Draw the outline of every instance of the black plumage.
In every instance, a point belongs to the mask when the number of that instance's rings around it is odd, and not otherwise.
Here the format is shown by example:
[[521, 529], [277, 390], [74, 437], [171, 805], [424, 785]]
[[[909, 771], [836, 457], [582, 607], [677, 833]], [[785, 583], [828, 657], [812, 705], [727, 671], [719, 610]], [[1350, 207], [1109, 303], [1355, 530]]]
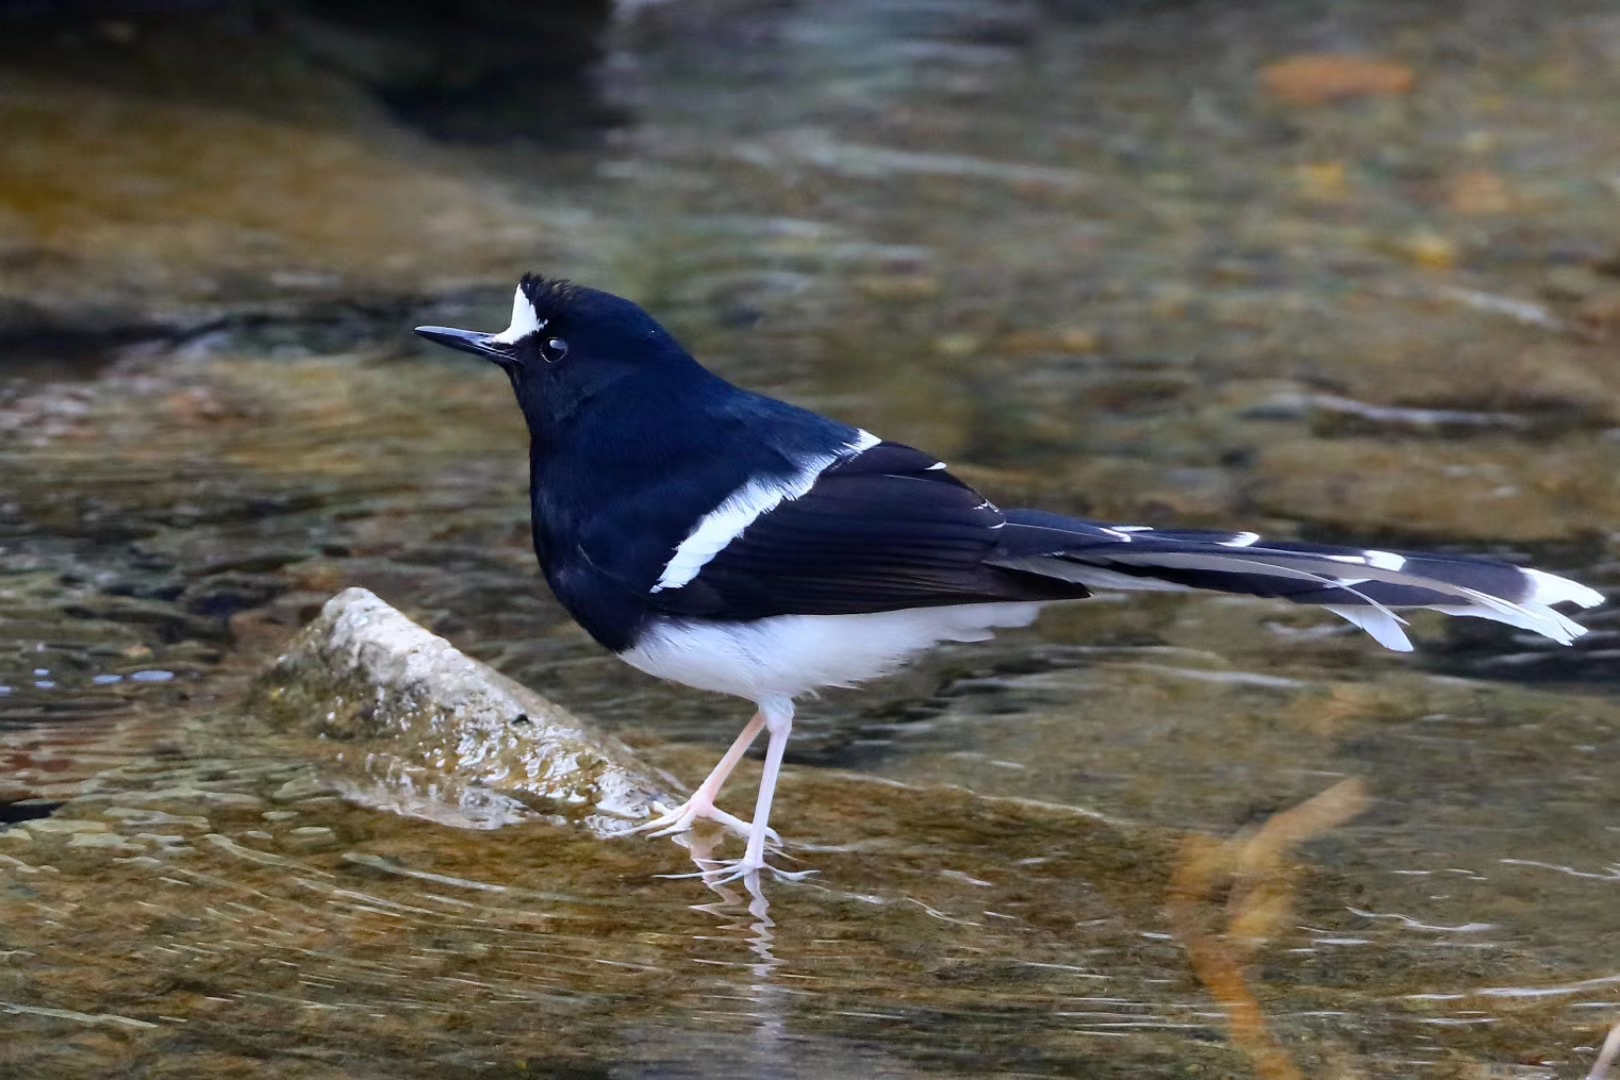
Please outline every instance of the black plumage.
[[[1264, 540], [1253, 533], [1163, 529], [1080, 520], [1036, 510], [1002, 510], [925, 453], [732, 385], [704, 369], [642, 309], [621, 297], [527, 275], [515, 291], [511, 326], [497, 335], [423, 326], [418, 334], [494, 361], [508, 374], [530, 429], [533, 542], [545, 577], [563, 605], [596, 640], [642, 670], [691, 685], [750, 698], [760, 711], [691, 799], [649, 824], [674, 832], [711, 817], [749, 838], [737, 874], [762, 869], [771, 801], [797, 695], [881, 675], [938, 641], [981, 640], [998, 627], [1024, 624], [1045, 602], [1082, 598], [1099, 588], [1208, 589], [1318, 605], [1363, 628], [1389, 648], [1407, 649], [1399, 609], [1424, 608], [1503, 621], [1567, 643], [1585, 631], [1551, 606], [1564, 601], [1592, 607], [1602, 596], [1567, 579], [1486, 559]], [[771, 732], [753, 823], [720, 812], [713, 799], [745, 749], [763, 728]]]

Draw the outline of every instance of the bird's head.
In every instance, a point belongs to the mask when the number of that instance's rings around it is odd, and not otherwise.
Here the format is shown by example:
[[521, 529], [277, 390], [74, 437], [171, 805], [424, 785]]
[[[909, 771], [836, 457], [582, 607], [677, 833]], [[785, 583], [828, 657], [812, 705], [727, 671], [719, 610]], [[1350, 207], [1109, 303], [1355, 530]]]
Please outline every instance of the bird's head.
[[490, 360], [507, 372], [532, 431], [541, 431], [565, 420], [607, 388], [632, 375], [666, 376], [677, 381], [702, 371], [673, 337], [635, 303], [602, 291], [528, 273], [515, 289], [510, 326], [496, 334], [433, 326], [415, 327], [415, 332], [431, 341]]

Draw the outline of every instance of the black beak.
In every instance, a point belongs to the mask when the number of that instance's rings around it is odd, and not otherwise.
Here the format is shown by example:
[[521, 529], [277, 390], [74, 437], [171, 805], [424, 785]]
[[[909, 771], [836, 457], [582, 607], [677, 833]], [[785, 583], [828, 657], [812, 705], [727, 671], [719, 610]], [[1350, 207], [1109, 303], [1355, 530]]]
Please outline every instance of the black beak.
[[499, 363], [509, 362], [509, 358], [499, 344], [491, 341], [492, 335], [471, 331], [435, 326], [415, 327], [414, 333], [438, 344], [469, 353]]

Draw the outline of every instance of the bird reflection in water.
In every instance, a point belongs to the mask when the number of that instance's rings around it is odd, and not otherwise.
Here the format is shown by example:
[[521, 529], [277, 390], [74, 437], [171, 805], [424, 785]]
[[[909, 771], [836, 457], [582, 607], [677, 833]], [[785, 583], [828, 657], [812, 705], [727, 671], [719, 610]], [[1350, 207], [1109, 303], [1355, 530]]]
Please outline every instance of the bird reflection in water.
[[[756, 1025], [753, 1035], [753, 1060], [748, 1064], [756, 1076], [792, 1076], [795, 1063], [786, 1022], [789, 992], [773, 978], [782, 962], [775, 954], [775, 923], [769, 914], [769, 903], [763, 891], [759, 872], [735, 876], [733, 861], [717, 858], [716, 849], [724, 837], [722, 829], [700, 829], [678, 835], [674, 840], [687, 850], [697, 869], [695, 873], [670, 876], [698, 878], [720, 899], [708, 903], [691, 905], [692, 910], [716, 916], [727, 938], [741, 932], [754, 959], [746, 965], [750, 975], [746, 993], [752, 1006], [749, 1015]], [[747, 918], [738, 917], [745, 910]]]
[[[752, 920], [747, 929], [750, 939], [749, 949], [759, 960], [752, 967], [757, 979], [766, 980], [780, 963], [774, 954], [774, 922], [768, 914], [769, 906], [757, 872], [737, 877], [732, 873], [734, 862], [717, 857], [716, 849], [724, 837], [723, 831], [703, 829], [677, 835], [674, 839], [685, 848], [697, 869], [694, 873], [667, 876], [699, 879], [721, 899], [712, 903], [692, 905], [692, 909], [727, 918], [732, 917], [737, 910], [744, 907]], [[746, 903], [736, 886], [742, 885], [748, 897]], [[740, 921], [725, 927], [729, 929], [741, 928]]]

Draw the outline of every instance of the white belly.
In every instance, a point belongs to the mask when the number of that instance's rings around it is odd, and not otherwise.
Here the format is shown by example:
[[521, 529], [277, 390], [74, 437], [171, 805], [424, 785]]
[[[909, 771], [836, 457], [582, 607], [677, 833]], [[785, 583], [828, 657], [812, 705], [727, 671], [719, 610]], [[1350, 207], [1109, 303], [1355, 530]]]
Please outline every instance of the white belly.
[[847, 686], [892, 672], [915, 655], [943, 641], [980, 641], [990, 639], [995, 628], [1029, 625], [1042, 606], [1034, 601], [961, 605], [853, 615], [783, 615], [747, 622], [723, 623], [688, 620], [661, 620], [646, 628], [634, 646], [619, 655], [628, 663], [651, 675], [701, 689], [734, 695], [758, 702], [765, 698], [796, 697], [823, 687]]

